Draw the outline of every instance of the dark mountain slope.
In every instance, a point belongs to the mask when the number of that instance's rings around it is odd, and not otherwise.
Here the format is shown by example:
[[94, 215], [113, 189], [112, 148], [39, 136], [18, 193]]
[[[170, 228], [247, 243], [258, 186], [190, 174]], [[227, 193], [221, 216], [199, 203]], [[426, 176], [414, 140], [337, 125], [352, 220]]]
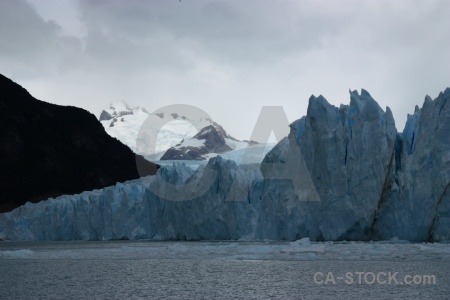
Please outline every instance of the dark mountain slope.
[[88, 190], [96, 189], [139, 177], [136, 165], [136, 160], [145, 167], [146, 175], [156, 173], [157, 165], [146, 161], [140, 156], [136, 156], [129, 148], [107, 134], [101, 124], [94, 115], [80, 108], [50, 104], [33, 98], [24, 88], [0, 74], [0, 212], [8, 211], [23, 204], [28, 201], [34, 202], [64, 194], [73, 194]]

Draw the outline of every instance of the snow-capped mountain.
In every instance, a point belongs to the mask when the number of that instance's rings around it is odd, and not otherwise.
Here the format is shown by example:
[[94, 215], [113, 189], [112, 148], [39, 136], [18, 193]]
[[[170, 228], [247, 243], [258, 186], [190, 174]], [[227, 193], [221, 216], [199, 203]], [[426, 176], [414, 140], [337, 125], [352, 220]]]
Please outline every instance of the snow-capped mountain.
[[[259, 144], [253, 141], [239, 141], [228, 134], [219, 124], [208, 118], [190, 119], [180, 113], [170, 111], [151, 114], [144, 108], [136, 107], [129, 107], [126, 103], [119, 102], [110, 105], [110, 108], [102, 111], [99, 118], [107, 133], [121, 141], [128, 146], [136, 153], [141, 154], [152, 161], [189, 160], [204, 161], [219, 154], [227, 154], [226, 156], [239, 162], [246, 149], [248, 149], [246, 163], [255, 162], [260, 162], [266, 153], [271, 149], [274, 145]], [[149, 135], [157, 136], [154, 148], [138, 147], [139, 143], [144, 144], [143, 140]], [[145, 130], [150, 131], [143, 135], [138, 135], [145, 121]], [[165, 124], [161, 128], [158, 124]], [[198, 132], [196, 128], [201, 128]]]
[[161, 128], [154, 128], [153, 134], [157, 137], [154, 151], [139, 154], [152, 155], [153, 159], [161, 157], [167, 149], [181, 142], [185, 138], [193, 137], [197, 132], [195, 126], [206, 126], [211, 124], [212, 120], [189, 120], [189, 123], [186, 117], [180, 116], [176, 113], [166, 113], [150, 114], [145, 108], [135, 107], [130, 107], [124, 103], [119, 102], [110, 105], [110, 108], [102, 111], [100, 115], [99, 119], [108, 134], [116, 138], [131, 148], [137, 154], [137, 142], [140, 130], [146, 120], [146, 124], [160, 124], [161, 120], [168, 123]]

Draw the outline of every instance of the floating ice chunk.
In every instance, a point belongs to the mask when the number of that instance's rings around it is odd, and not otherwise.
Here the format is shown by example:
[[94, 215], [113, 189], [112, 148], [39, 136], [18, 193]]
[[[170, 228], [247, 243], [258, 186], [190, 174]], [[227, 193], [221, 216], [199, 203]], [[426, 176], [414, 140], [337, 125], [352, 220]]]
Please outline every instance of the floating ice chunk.
[[32, 250], [26, 249], [19, 249], [21, 250], [4, 251], [0, 251], [0, 257], [5, 258], [28, 258], [32, 257], [34, 253]]
[[311, 244], [310, 238], [303, 238], [301, 239], [290, 243], [290, 245], [294, 246], [299, 245], [307, 245]]

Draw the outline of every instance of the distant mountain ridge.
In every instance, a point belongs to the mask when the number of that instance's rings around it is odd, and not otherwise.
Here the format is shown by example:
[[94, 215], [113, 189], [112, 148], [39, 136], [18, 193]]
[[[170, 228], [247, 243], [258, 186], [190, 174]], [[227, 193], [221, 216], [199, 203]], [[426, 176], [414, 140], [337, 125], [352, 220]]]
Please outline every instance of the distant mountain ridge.
[[147, 174], [155, 174], [158, 166], [147, 161], [141, 156], [137, 156], [127, 147], [117, 140], [106, 134], [103, 128], [94, 115], [80, 108], [68, 106], [60, 106], [35, 99], [26, 90], [3, 75], [0, 76], [0, 211], [7, 211], [19, 206], [28, 201], [35, 202], [65, 194], [73, 194], [100, 188], [140, 177], [136, 167], [137, 160]]
[[99, 120], [100, 121], [115, 120], [116, 122], [118, 117], [119, 118], [126, 115], [141, 114], [148, 114], [147, 110], [145, 108], [135, 107], [131, 108], [126, 104], [122, 102], [118, 102], [118, 103], [111, 104], [109, 109], [103, 110], [102, 111], [100, 115]]

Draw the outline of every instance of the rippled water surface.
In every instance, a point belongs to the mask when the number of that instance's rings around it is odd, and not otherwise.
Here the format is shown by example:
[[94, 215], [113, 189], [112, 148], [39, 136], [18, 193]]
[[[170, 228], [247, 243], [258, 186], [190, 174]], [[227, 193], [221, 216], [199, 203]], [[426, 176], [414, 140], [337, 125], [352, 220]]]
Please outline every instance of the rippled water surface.
[[[364, 243], [311, 243], [305, 240], [294, 242], [161, 242], [139, 241], [85, 242], [0, 242], [0, 299], [146, 299], [150, 298], [173, 299], [251, 298], [300, 299], [450, 299], [450, 244]], [[436, 279], [435, 284], [405, 284], [402, 279], [406, 276], [433, 275]], [[345, 277], [346, 273], [352, 273], [353, 283], [346, 282], [338, 277]], [[389, 272], [396, 273], [397, 282], [387, 282]], [[381, 283], [372, 281], [372, 273], [376, 276], [381, 273]], [[364, 272], [360, 285], [357, 272]], [[325, 282], [330, 273], [334, 280]]]

